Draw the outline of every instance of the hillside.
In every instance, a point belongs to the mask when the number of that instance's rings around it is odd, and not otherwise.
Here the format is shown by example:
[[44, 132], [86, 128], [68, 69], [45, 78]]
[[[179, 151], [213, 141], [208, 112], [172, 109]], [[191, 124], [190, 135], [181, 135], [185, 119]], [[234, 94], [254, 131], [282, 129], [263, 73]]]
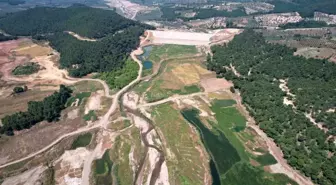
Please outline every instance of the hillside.
[[[122, 67], [128, 55], [139, 43], [139, 36], [142, 35], [145, 29], [151, 29], [152, 27], [125, 18], [112, 11], [93, 8], [82, 5], [75, 5], [68, 8], [61, 8], [39, 7], [11, 14], [8, 15], [0, 20], [0, 29], [14, 36], [32, 36], [36, 39], [48, 40], [53, 47], [61, 53], [60, 66], [69, 70], [70, 75], [78, 77], [94, 72], [109, 71], [119, 69]], [[71, 31], [82, 36], [90, 38], [99, 38], [98, 42], [93, 42], [81, 41], [63, 31]]]
[[256, 33], [251, 30], [248, 30], [237, 36], [226, 46], [214, 46], [212, 50], [214, 54], [212, 60], [208, 58], [208, 68], [216, 72], [218, 76], [223, 77], [234, 82], [236, 88], [240, 90], [243, 102], [247, 105], [249, 111], [259, 124], [260, 128], [264, 130], [281, 148], [289, 164], [295, 168], [303, 172], [306, 176], [311, 177], [314, 182], [318, 184], [327, 185], [335, 184], [336, 180], [334, 175], [335, 169], [336, 156], [332, 155], [336, 149], [333, 137], [336, 133], [335, 110], [335, 75], [336, 65], [325, 60], [309, 59], [293, 56], [293, 50], [283, 46], [270, 44], [266, 43], [262, 35]]

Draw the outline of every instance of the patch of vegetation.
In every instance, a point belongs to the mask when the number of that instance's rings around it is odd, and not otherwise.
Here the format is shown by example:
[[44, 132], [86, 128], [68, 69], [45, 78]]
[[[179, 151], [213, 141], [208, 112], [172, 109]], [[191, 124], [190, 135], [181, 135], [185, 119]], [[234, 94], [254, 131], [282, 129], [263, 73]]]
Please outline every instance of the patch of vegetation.
[[[10, 14], [0, 20], [0, 27], [6, 32], [12, 35], [19, 36], [32, 36], [37, 40], [48, 40], [53, 48], [61, 53], [60, 63], [62, 68], [67, 68], [71, 76], [81, 77], [94, 72], [104, 72], [117, 71], [123, 67], [130, 52], [138, 46], [139, 42], [139, 36], [142, 35], [145, 29], [153, 29], [153, 27], [131, 20], [125, 18], [119, 15], [114, 11], [93, 8], [78, 4], [67, 8], [43, 7], [38, 7]], [[81, 41], [63, 31], [71, 31], [82, 36], [90, 38], [100, 38], [95, 42]]]
[[230, 107], [236, 104], [236, 101], [232, 99], [228, 99], [220, 100], [217, 99], [213, 101], [213, 103], [215, 106], [222, 107]]
[[15, 75], [30, 75], [34, 73], [37, 73], [39, 71], [40, 67], [40, 65], [36, 63], [32, 62], [28, 62], [28, 63], [21, 65], [18, 66], [13, 69], [12, 74]]
[[201, 135], [204, 144], [208, 151], [211, 155], [216, 165], [219, 174], [225, 174], [233, 165], [242, 160], [235, 148], [225, 136], [221, 131], [217, 130], [212, 131], [205, 127], [203, 123], [199, 120], [198, 115], [198, 111], [194, 109], [186, 110], [182, 111], [183, 117], [199, 131]]
[[74, 93], [90, 92], [94, 92], [100, 90], [104, 90], [103, 86], [100, 82], [92, 81], [79, 81], [81, 82], [77, 82], [75, 85], [71, 86], [69, 86], [73, 89]]
[[101, 159], [98, 159], [94, 161], [95, 170], [93, 171], [96, 173], [94, 173], [96, 184], [103, 185], [108, 185], [112, 184], [112, 177], [111, 172], [113, 164], [113, 163], [110, 158], [110, 153], [109, 155], [110, 150], [109, 149], [105, 151], [105, 152]]
[[21, 87], [22, 86], [17, 86], [13, 88], [13, 93], [18, 94], [24, 92], [28, 90], [27, 86]]
[[[234, 107], [229, 107], [223, 106], [217, 103], [214, 103], [211, 108], [216, 114], [215, 116], [218, 122], [218, 127], [224, 132], [227, 137], [231, 137], [232, 135], [232, 140], [236, 140], [236, 138], [232, 132], [233, 131], [239, 132], [240, 131], [244, 130], [246, 127], [246, 121], [245, 117], [240, 114], [238, 110]], [[243, 146], [238, 147], [243, 149]], [[238, 140], [237, 143], [241, 143]]]
[[[210, 154], [212, 160], [210, 161], [211, 173], [215, 181], [216, 185], [224, 184], [237, 185], [245, 184], [258, 185], [263, 185], [274, 184], [278, 185], [297, 184], [286, 176], [278, 176], [278, 174], [271, 174], [264, 171], [260, 168], [254, 167], [249, 164], [247, 154], [242, 143], [238, 140], [232, 135], [226, 136], [228, 132], [222, 132], [222, 129], [217, 129], [220, 127], [213, 124], [213, 130], [209, 130], [200, 120], [198, 116], [198, 111], [194, 109], [189, 110], [183, 110], [182, 114], [187, 121], [191, 124], [197, 128], [201, 135], [202, 141]], [[268, 156], [261, 160], [266, 163], [272, 163], [271, 158]], [[216, 111], [216, 115], [222, 113]], [[242, 174], [244, 174], [244, 178], [240, 178]], [[224, 120], [218, 120], [219, 122]], [[232, 134], [235, 133], [231, 131]]]
[[64, 85], [61, 85], [59, 91], [54, 93], [51, 95], [45, 98], [41, 101], [32, 101], [28, 102], [28, 110], [25, 112], [20, 112], [5, 116], [2, 120], [2, 125], [0, 129], [0, 134], [14, 135], [14, 130], [19, 130], [28, 129], [37, 123], [45, 120], [49, 122], [56, 121], [60, 116], [61, 111], [66, 107], [65, 105], [67, 101], [71, 96], [72, 90]]
[[108, 84], [111, 89], [120, 89], [122, 88], [131, 82], [136, 78], [138, 74], [139, 66], [136, 62], [129, 58], [128, 59], [125, 64], [121, 69], [117, 71], [105, 72], [100, 73], [95, 76], [95, 78], [98, 78], [104, 80]]
[[88, 132], [89, 133], [86, 133], [77, 137], [72, 144], [71, 149], [73, 149], [73, 150], [78, 148], [81, 147], [85, 147], [90, 144], [92, 137], [92, 133]]
[[[270, 137], [280, 146], [289, 164], [302, 172], [316, 183], [323, 185], [335, 184], [336, 180], [333, 171], [336, 171], [336, 156], [328, 157], [328, 152], [335, 153], [336, 147], [333, 140], [327, 139], [331, 135], [335, 135], [336, 131], [335, 113], [331, 113], [326, 111], [335, 107], [332, 102], [336, 102], [335, 90], [336, 78], [336, 64], [324, 60], [310, 59], [306, 59], [302, 57], [293, 56], [294, 50], [282, 45], [276, 45], [267, 43], [261, 34], [256, 33], [251, 30], [246, 30], [241, 34], [237, 35], [227, 46], [213, 46], [212, 50], [214, 54], [212, 59], [208, 61], [208, 69], [215, 71], [220, 77], [224, 77], [228, 80], [232, 80], [236, 87], [241, 92], [242, 100], [246, 104], [249, 111], [261, 128]], [[279, 87], [279, 82], [272, 79], [288, 79], [287, 85], [291, 93], [295, 94], [295, 107], [282, 104], [285, 94]], [[312, 112], [312, 117], [316, 119], [316, 122], [322, 122], [325, 128], [330, 129], [326, 134], [308, 120], [303, 113]], [[232, 64], [240, 74], [247, 78], [242, 78], [236, 77], [231, 71], [227, 71], [222, 66], [228, 66]], [[247, 75], [250, 68], [254, 71], [251, 75]]]
[[267, 154], [260, 155], [255, 158], [257, 162], [263, 166], [267, 166], [269, 165], [276, 164], [277, 162], [277, 160], [269, 153], [265, 153]]
[[83, 116], [83, 119], [86, 121], [96, 121], [97, 120], [97, 116], [94, 110], [90, 110], [88, 113]]
[[[257, 168], [254, 167], [246, 163], [238, 163], [233, 166], [231, 170], [226, 173], [222, 178], [223, 184], [232, 185], [239, 185], [243, 184], [254, 185], [286, 185], [290, 184], [293, 185], [297, 185], [297, 183], [286, 176], [285, 175], [281, 176], [281, 177], [276, 174], [268, 174], [261, 169]], [[244, 174], [244, 176], [242, 179], [242, 174]]]
[[187, 55], [194, 55], [198, 53], [198, 52], [195, 46], [185, 46], [181, 45], [165, 44], [166, 45], [158, 46], [153, 46], [152, 51], [151, 49], [150, 53], [148, 57], [148, 60], [154, 62], [158, 62], [163, 59], [166, 58], [170, 58], [179, 57]]
[[299, 12], [301, 16], [306, 17], [313, 17], [315, 11], [316, 12], [321, 12], [331, 14], [336, 14], [336, 3], [335, 1], [327, 0], [321, 0], [317, 1], [313, 0], [296, 0], [290, 1], [277, 0], [269, 2], [274, 5], [276, 6], [272, 12], [275, 13], [297, 12]]
[[5, 41], [18, 39], [17, 38], [16, 36], [5, 36], [4, 34], [0, 33], [0, 42]]
[[175, 94], [185, 95], [198, 92], [201, 92], [200, 86], [196, 85], [185, 86], [180, 89], [176, 90], [168, 89], [161, 88], [162, 80], [157, 80], [153, 83], [155, 83], [151, 89], [147, 92], [145, 96], [147, 101], [150, 102], [152, 102], [166, 98], [167, 98], [172, 95]]
[[84, 98], [87, 98], [91, 96], [91, 92], [80, 92], [82, 93], [77, 93], [76, 95], [69, 98], [66, 104], [67, 107], [72, 105], [73, 103], [77, 101], [78, 98], [78, 106], [81, 105], [82, 102]]
[[321, 21], [308, 20], [310, 21], [302, 20], [302, 21], [294, 23], [289, 23], [282, 25], [278, 26], [283, 29], [298, 28], [315, 28], [328, 27], [333, 25], [329, 25], [325, 22]]
[[[162, 104], [155, 107], [152, 113], [155, 123], [156, 128], [160, 130], [164, 136], [167, 143], [167, 148], [175, 155], [174, 159], [167, 158], [167, 164], [169, 175], [171, 179], [176, 179], [176, 184], [188, 183], [192, 185], [199, 185], [203, 184], [203, 177], [205, 170], [201, 162], [200, 152], [194, 147], [199, 144], [200, 140], [195, 141], [190, 130], [190, 126], [188, 124], [183, 118], [178, 110], [174, 109], [170, 104]], [[217, 143], [217, 147], [222, 145]], [[224, 156], [224, 153], [220, 154]]]

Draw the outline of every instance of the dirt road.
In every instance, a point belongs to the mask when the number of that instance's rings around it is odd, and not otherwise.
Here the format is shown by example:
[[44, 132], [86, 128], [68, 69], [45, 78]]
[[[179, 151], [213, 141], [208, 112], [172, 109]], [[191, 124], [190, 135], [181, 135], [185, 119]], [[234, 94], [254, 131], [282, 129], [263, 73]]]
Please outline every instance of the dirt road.
[[154, 102], [150, 103], [142, 104], [137, 106], [137, 108], [140, 108], [153, 106], [165, 103], [170, 101], [174, 101], [176, 100], [190, 98], [196, 96], [205, 95], [208, 93], [202, 92], [198, 92], [196, 93], [184, 95], [178, 95], [174, 96], [164, 99]]

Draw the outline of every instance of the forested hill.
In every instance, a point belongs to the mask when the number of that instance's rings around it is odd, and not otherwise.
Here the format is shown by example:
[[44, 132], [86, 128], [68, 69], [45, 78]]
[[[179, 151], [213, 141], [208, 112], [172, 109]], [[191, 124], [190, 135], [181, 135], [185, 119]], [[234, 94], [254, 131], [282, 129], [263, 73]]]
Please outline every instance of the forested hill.
[[[143, 34], [145, 29], [153, 29], [153, 27], [131, 20], [125, 18], [113, 11], [93, 8], [82, 5], [75, 5], [65, 8], [39, 7], [11, 14], [8, 15], [0, 20], [0, 29], [14, 36], [32, 36], [36, 39], [42, 39], [50, 41], [51, 46], [61, 53], [60, 66], [63, 68], [67, 68], [71, 76], [80, 77], [93, 72], [101, 72], [118, 70], [123, 67], [126, 60], [130, 52], [138, 46], [139, 42], [139, 36]], [[71, 31], [83, 36], [90, 38], [99, 38], [98, 42], [81, 41], [63, 31]]]
[[274, 8], [273, 12], [299, 12], [301, 16], [308, 17], [312, 17], [315, 11], [317, 11], [330, 14], [336, 14], [336, 0], [273, 0], [269, 2], [274, 5], [275, 5], [275, 10]]
[[130, 20], [121, 16], [114, 11], [93, 8], [78, 4], [77, 4], [67, 8], [42, 7], [38, 7], [10, 14], [0, 20], [0, 28], [11, 35], [22, 36], [28, 36], [67, 31], [72, 31], [82, 36], [93, 38], [100, 38], [131, 26], [145, 26], [136, 21]]
[[[336, 184], [336, 161], [334, 137], [336, 134], [336, 114], [335, 110], [336, 104], [336, 65], [325, 60], [307, 59], [301, 57], [293, 56], [293, 50], [281, 45], [274, 45], [266, 43], [261, 34], [256, 33], [251, 30], [245, 30], [242, 34], [238, 35], [226, 46], [212, 46], [213, 58], [208, 57], [208, 68], [216, 72], [219, 77], [223, 77], [234, 82], [236, 88], [240, 90], [243, 101], [258, 124], [281, 148], [289, 164], [301, 171], [307, 176], [312, 178], [315, 183], [323, 185], [329, 185]], [[330, 130], [326, 132], [320, 129], [315, 125], [305, 116], [309, 114], [319, 123], [323, 124], [325, 129]], [[287, 85], [293, 96], [286, 95], [286, 93], [281, 90], [279, 85], [287, 80]], [[293, 101], [293, 105], [288, 105], [284, 104], [284, 97], [286, 96]], [[241, 76], [239, 77], [230, 70], [231, 63]]]

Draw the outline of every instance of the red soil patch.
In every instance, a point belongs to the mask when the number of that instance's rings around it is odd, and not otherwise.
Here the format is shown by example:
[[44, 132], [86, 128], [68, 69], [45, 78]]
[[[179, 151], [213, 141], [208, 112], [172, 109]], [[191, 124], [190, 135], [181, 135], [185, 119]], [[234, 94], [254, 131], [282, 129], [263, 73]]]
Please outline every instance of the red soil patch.
[[206, 79], [202, 79], [201, 81], [201, 85], [205, 90], [205, 92], [212, 92], [224, 89], [229, 89], [229, 88], [234, 85], [230, 82], [222, 78], [210, 78]]

